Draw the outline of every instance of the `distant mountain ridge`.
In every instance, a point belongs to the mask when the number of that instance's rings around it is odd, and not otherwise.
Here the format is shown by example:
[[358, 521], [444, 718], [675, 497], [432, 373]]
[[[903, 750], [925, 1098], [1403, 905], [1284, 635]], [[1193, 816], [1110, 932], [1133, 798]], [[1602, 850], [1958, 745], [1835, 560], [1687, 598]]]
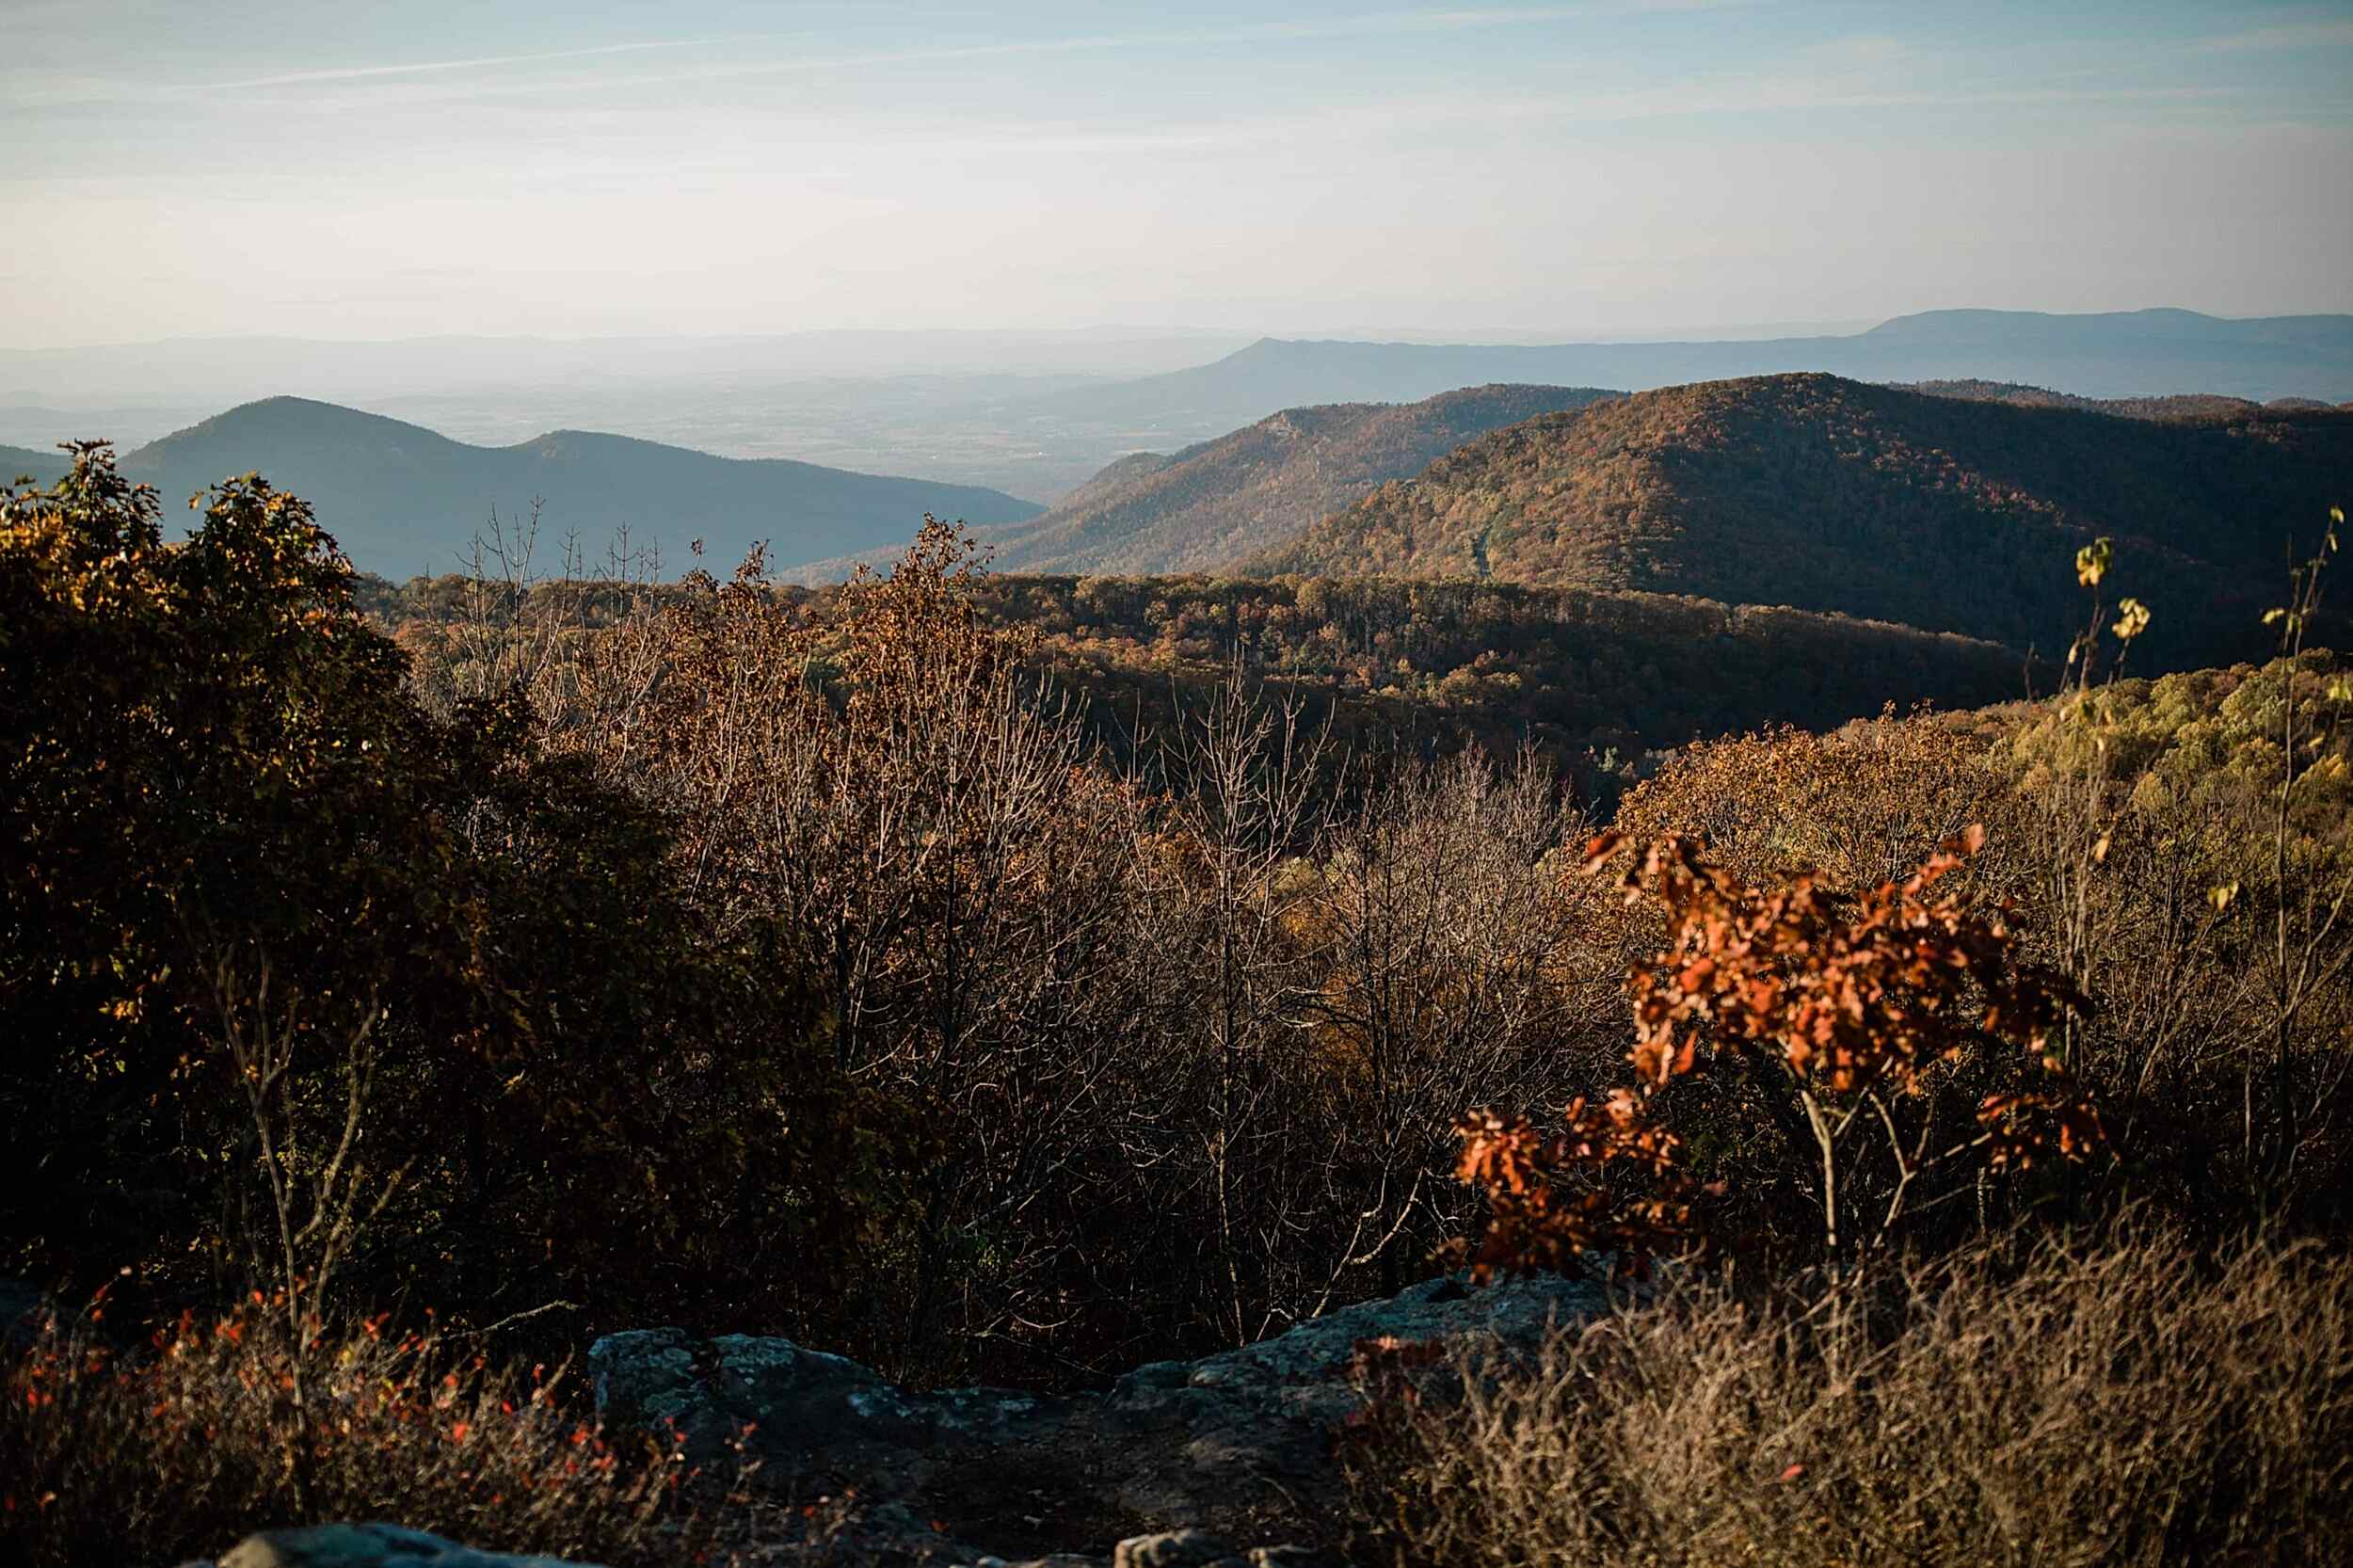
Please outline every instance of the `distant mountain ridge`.
[[1039, 518], [992, 534], [998, 570], [1154, 573], [1216, 570], [1286, 538], [1385, 480], [1406, 475], [1481, 434], [1536, 415], [1579, 408], [1617, 394], [1594, 389], [1499, 385], [1464, 389], [1409, 405], [1350, 404], [1289, 408], [1228, 435], [1167, 456], [1138, 454], [1120, 459]]
[[1898, 317], [1859, 334], [1739, 341], [1486, 345], [1263, 339], [1213, 363], [1036, 400], [1035, 408], [1172, 429], [1241, 425], [1285, 407], [1346, 401], [1410, 402], [1456, 387], [1497, 382], [1643, 389], [1761, 375], [1815, 371], [1865, 380], [1900, 382], [1972, 379], [2062, 387], [2088, 397], [2137, 397], [2185, 389], [2264, 401], [2294, 395], [2334, 403], [2353, 397], [2353, 315], [2230, 319], [2170, 309], [2074, 315], [2020, 312], [1943, 311]]
[[57, 451], [44, 452], [0, 444], [0, 484], [11, 483], [20, 476], [29, 476], [44, 484], [52, 481], [70, 465], [64, 455]]
[[2116, 539], [2118, 565], [2105, 591], [2141, 597], [2156, 614], [2145, 649], [2169, 664], [2225, 663], [2265, 650], [2260, 611], [2279, 599], [2290, 534], [2310, 546], [2329, 506], [2353, 495], [2353, 412], [2264, 410], [2218, 420], [2163, 422], [1934, 395], [1816, 375], [1791, 375], [1682, 386], [1537, 418], [1478, 439], [1410, 479], [1391, 482], [1248, 565], [1260, 573], [1492, 578], [1553, 585], [1687, 594], [1718, 600], [1844, 613], [2054, 651], [2062, 648], [2086, 609], [2069, 564], [2076, 547], [2099, 535]]
[[2261, 404], [2251, 399], [2211, 393], [2180, 393], [2124, 398], [2091, 398], [2046, 388], [1977, 379], [1945, 380], [1898, 384], [1904, 390], [1969, 400], [2005, 403], [2024, 407], [2069, 408], [2131, 418], [2196, 421], [2239, 417], [2264, 410], [2325, 409], [2331, 406], [2315, 399], [2286, 397]]
[[[229, 476], [253, 471], [314, 504], [322, 522], [359, 565], [389, 576], [456, 569], [471, 540], [493, 513], [515, 519], [541, 501], [547, 536], [573, 534], [594, 553], [616, 528], [629, 527], [632, 546], [658, 548], [666, 572], [685, 570], [691, 540], [702, 539], [709, 565], [728, 570], [754, 541], [769, 541], [773, 560], [788, 562], [904, 541], [926, 512], [982, 524], [1021, 521], [1043, 508], [992, 489], [860, 473], [784, 459], [735, 459], [620, 436], [560, 429], [504, 448], [473, 446], [413, 424], [329, 404], [283, 396], [247, 404], [125, 454], [121, 471], [162, 490], [169, 516], [189, 496]], [[543, 565], [553, 567], [560, 538], [542, 536]]]
[[2070, 344], [2113, 351], [2147, 352], [2152, 346], [2198, 344], [2243, 349], [2260, 345], [2345, 353], [2353, 349], [2353, 316], [2330, 313], [2231, 319], [2171, 307], [2122, 312], [2071, 313], [1967, 309], [1935, 310], [1894, 317], [1859, 335], [1875, 343], [1920, 343], [1945, 348], [2018, 344], [2027, 338], [2041, 344]]

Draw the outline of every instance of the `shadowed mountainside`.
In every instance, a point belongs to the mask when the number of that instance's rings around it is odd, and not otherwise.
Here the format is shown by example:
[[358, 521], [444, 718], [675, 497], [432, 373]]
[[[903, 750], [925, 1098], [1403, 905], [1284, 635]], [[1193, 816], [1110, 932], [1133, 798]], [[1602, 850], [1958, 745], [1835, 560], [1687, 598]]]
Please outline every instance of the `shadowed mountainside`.
[[2050, 652], [2063, 648], [2081, 611], [2070, 561], [2081, 543], [2113, 536], [2119, 562], [2108, 592], [2141, 597], [2156, 614], [2148, 651], [2165, 664], [2220, 663], [2263, 652], [2262, 609], [2280, 598], [2289, 536], [2315, 537], [2328, 507], [2353, 493], [2353, 413], [2261, 410], [2199, 423], [2161, 423], [2064, 408], [2011, 407], [1798, 374], [1670, 389], [1528, 422], [1477, 440], [1410, 479], [1392, 482], [1251, 564], [1266, 574], [1455, 576], [1694, 595], [1728, 602], [1783, 604], [1956, 632]]

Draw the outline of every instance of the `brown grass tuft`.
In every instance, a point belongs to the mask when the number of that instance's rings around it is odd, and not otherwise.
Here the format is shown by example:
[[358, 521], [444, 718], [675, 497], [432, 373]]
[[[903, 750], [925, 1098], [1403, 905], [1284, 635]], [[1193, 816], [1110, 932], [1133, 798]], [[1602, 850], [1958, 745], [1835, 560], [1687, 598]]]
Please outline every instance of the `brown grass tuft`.
[[1993, 1565], [2319, 1563], [2353, 1561], [2353, 1259], [2337, 1251], [2244, 1244], [2208, 1260], [2164, 1234], [2083, 1249], [2047, 1241], [1891, 1272], [1836, 1298], [1760, 1307], [1714, 1286], [1692, 1285], [1551, 1342], [1534, 1368], [1449, 1400], [1388, 1405], [1352, 1462], [1359, 1512], [1377, 1526], [1376, 1555], [1414, 1564], [1758, 1565], [1778, 1568], [1888, 1563]]

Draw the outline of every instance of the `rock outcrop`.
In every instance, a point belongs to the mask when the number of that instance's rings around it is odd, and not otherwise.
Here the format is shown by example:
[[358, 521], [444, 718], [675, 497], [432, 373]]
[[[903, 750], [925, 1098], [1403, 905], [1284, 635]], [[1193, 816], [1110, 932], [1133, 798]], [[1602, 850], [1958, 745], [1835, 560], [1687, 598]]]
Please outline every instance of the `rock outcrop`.
[[[1516, 1352], [1535, 1345], [1550, 1325], [1589, 1317], [1604, 1304], [1598, 1285], [1548, 1278], [1473, 1289], [1451, 1278], [1305, 1322], [1272, 1339], [1194, 1361], [1155, 1363], [1129, 1371], [1104, 1391], [1052, 1397], [986, 1387], [923, 1393], [898, 1388], [865, 1366], [785, 1340], [736, 1335], [701, 1339], [673, 1328], [619, 1333], [596, 1341], [588, 1358], [600, 1411], [609, 1422], [673, 1426], [707, 1451], [743, 1435], [769, 1473], [818, 1491], [856, 1486], [861, 1498], [904, 1506], [918, 1518], [945, 1521], [950, 1534], [1011, 1559], [1082, 1543], [1143, 1568], [1163, 1559], [1128, 1550], [1143, 1531], [1212, 1530], [1225, 1541], [1281, 1539], [1334, 1484], [1333, 1436], [1363, 1398], [1350, 1373], [1360, 1342], [1385, 1339]], [[1225, 1547], [1211, 1561], [1247, 1560]]]
[[[856, 1527], [823, 1560], [926, 1565], [930, 1568], [1332, 1568], [1340, 1560], [1317, 1548], [1237, 1543], [1297, 1540], [1336, 1496], [1335, 1435], [1366, 1398], [1353, 1370], [1366, 1342], [1404, 1342], [1511, 1357], [1534, 1348], [1551, 1327], [1590, 1318], [1606, 1304], [1600, 1286], [1548, 1277], [1475, 1290], [1451, 1278], [1310, 1320], [1259, 1343], [1196, 1360], [1140, 1366], [1102, 1390], [1053, 1397], [1002, 1389], [903, 1390], [861, 1364], [778, 1338], [733, 1335], [702, 1339], [672, 1327], [617, 1334], [597, 1340], [588, 1356], [598, 1404], [607, 1423], [676, 1429], [691, 1446], [716, 1452], [740, 1439], [760, 1458], [763, 1475], [805, 1495], [856, 1493]], [[218, 1568], [589, 1568], [475, 1549], [424, 1531], [385, 1524], [329, 1524], [253, 1535], [219, 1560]], [[788, 1546], [767, 1561], [801, 1562]]]
[[[477, 1550], [426, 1532], [385, 1523], [328, 1525], [263, 1532], [247, 1538], [219, 1560], [217, 1568], [592, 1568], [596, 1565]], [[1109, 1568], [1327, 1568], [1330, 1559], [1292, 1545], [1240, 1550], [1209, 1531], [1185, 1529], [1132, 1538], [1117, 1544]], [[973, 1568], [1103, 1568], [1102, 1559], [1058, 1554], [1028, 1563], [1013, 1564], [992, 1557], [977, 1557]], [[883, 1559], [949, 1564], [957, 1554], [936, 1544], [920, 1552], [884, 1548]], [[216, 1568], [214, 1564], [197, 1563], [181, 1568]]]

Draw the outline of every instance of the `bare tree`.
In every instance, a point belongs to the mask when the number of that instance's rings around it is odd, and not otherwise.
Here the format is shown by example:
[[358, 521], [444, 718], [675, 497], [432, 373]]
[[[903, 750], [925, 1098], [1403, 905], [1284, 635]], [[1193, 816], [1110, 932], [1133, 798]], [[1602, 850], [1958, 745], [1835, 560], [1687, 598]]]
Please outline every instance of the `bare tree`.
[[[250, 1144], [269, 1207], [260, 1224], [248, 1226], [248, 1254], [260, 1291], [280, 1312], [290, 1352], [288, 1462], [298, 1506], [308, 1504], [302, 1457], [305, 1427], [313, 1416], [309, 1357], [328, 1318], [338, 1266], [396, 1192], [407, 1170], [373, 1168], [362, 1157], [386, 1014], [377, 984], [363, 982], [344, 995], [313, 995], [280, 977], [268, 953], [251, 941], [216, 944], [204, 968], [221, 1044], [249, 1116]], [[309, 1103], [310, 1076], [314, 1069], [329, 1080]]]

